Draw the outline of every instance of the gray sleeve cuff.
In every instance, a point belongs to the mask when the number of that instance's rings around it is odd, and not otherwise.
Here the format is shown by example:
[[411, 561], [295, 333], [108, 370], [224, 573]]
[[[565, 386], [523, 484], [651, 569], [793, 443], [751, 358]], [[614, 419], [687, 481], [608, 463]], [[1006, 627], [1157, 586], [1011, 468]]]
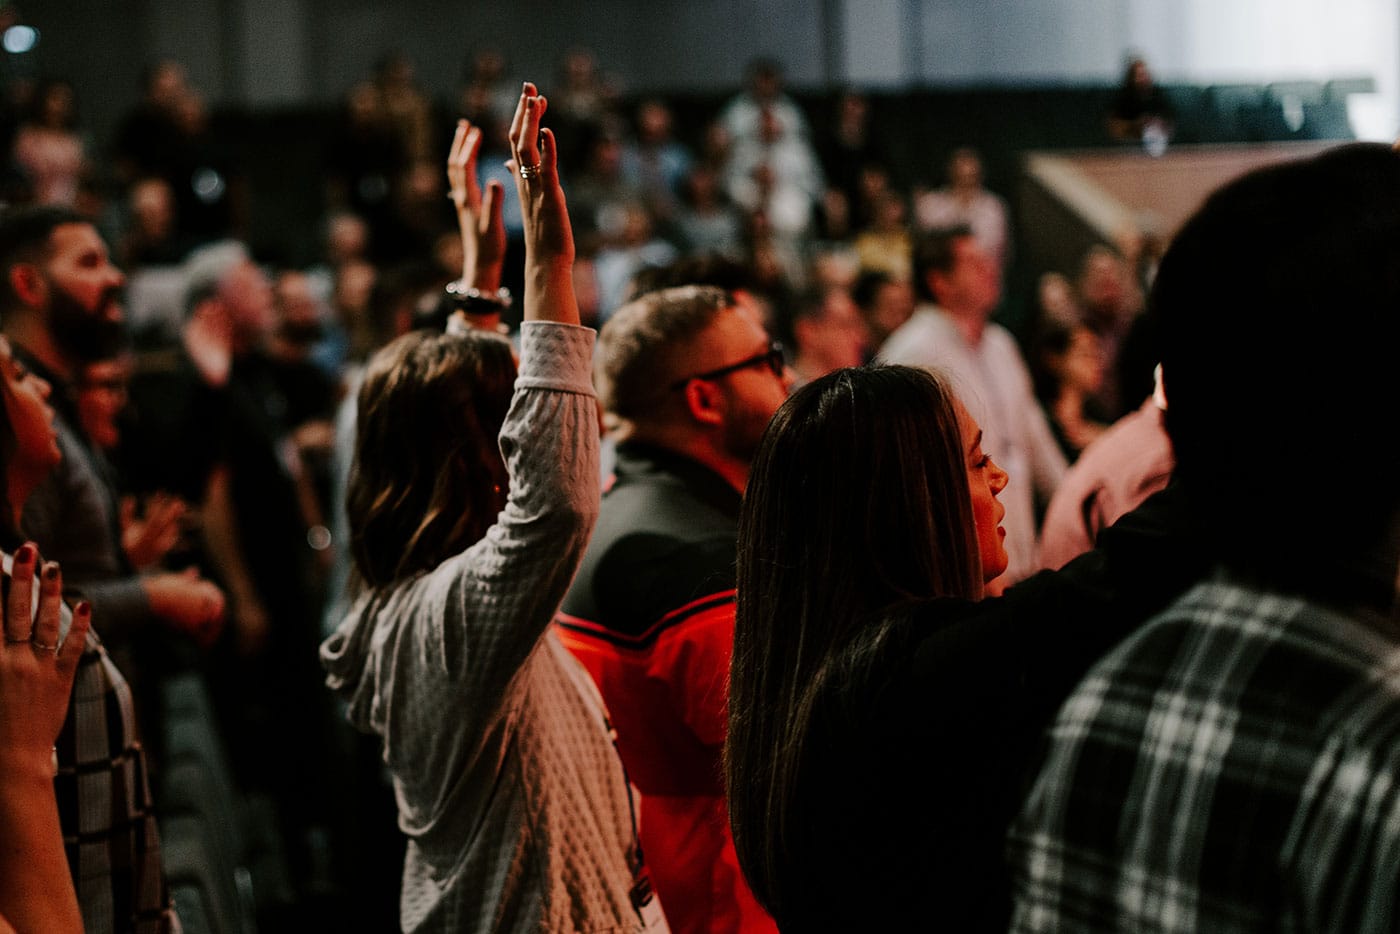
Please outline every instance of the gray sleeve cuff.
[[553, 322], [527, 321], [521, 325], [521, 360], [516, 388], [541, 388], [593, 396], [592, 373], [592, 353], [596, 332], [590, 328]]

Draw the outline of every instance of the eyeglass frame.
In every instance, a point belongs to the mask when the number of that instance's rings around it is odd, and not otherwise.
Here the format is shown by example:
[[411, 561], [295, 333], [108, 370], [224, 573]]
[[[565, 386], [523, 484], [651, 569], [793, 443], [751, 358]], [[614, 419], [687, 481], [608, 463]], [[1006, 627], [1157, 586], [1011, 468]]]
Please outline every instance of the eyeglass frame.
[[783, 344], [778, 341], [770, 341], [768, 347], [763, 353], [752, 356], [727, 366], [691, 375], [676, 381], [669, 386], [670, 391], [681, 390], [692, 381], [699, 380], [709, 381], [765, 363], [776, 377], [782, 378], [786, 368]]

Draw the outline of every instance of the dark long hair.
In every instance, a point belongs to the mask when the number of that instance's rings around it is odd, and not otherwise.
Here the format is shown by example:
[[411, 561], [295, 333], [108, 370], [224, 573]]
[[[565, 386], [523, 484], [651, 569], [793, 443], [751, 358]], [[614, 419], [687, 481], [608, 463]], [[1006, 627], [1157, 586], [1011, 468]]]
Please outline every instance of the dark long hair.
[[11, 553], [25, 541], [20, 529], [16, 527], [14, 519], [14, 505], [10, 502], [8, 480], [12, 464], [17, 454], [18, 442], [9, 415], [8, 400], [12, 392], [8, 372], [12, 351], [7, 341], [0, 339], [0, 549]]
[[509, 477], [498, 446], [498, 436], [509, 407], [516, 370], [510, 346], [503, 338], [480, 331], [459, 336], [415, 330], [390, 343], [370, 360], [358, 400], [356, 449], [347, 490], [347, 511], [351, 535], [350, 547], [362, 581], [375, 588], [428, 570], [480, 540], [505, 505]]
[[823, 736], [823, 711], [844, 692], [855, 692], [880, 656], [902, 607], [940, 596], [981, 597], [982, 578], [963, 447], [953, 396], [942, 380], [922, 370], [894, 365], [839, 370], [801, 388], [779, 409], [764, 436], [752, 468], [740, 518], [737, 571], [738, 596], [729, 701], [729, 723], [725, 763], [731, 825], [741, 867], [759, 901], [782, 923], [798, 903], [797, 880], [792, 867], [802, 860], [800, 826], [813, 818], [794, 806], [804, 782], [805, 747], [811, 737]]

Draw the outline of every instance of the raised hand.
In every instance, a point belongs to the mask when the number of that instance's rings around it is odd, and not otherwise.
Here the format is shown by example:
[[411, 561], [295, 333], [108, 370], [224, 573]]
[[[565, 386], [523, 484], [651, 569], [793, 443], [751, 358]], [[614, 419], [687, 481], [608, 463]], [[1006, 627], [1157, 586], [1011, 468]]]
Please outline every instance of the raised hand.
[[510, 136], [513, 157], [507, 164], [514, 174], [521, 203], [526, 245], [525, 318], [578, 324], [578, 314], [571, 273], [574, 256], [574, 242], [557, 165], [557, 147], [551, 129], [541, 129], [541, 119], [547, 109], [547, 99], [538, 93], [534, 84], [526, 82], [511, 125]]
[[503, 215], [504, 188], [499, 181], [489, 181], [484, 198], [477, 179], [477, 162], [482, 140], [482, 130], [464, 119], [459, 120], [446, 165], [450, 196], [456, 210], [463, 249], [462, 283], [483, 292], [493, 292], [499, 289], [506, 248], [506, 239]]
[[[26, 543], [14, 554], [9, 590], [4, 609], [4, 643], [0, 650], [0, 759], [11, 769], [23, 768], [26, 773], [52, 777], [52, 749], [66, 717], [72, 684], [91, 621], [90, 605], [82, 601], [74, 611], [70, 630], [60, 646], [62, 574], [56, 562], [43, 563], [34, 544]], [[37, 613], [33, 607], [36, 571], [39, 575]]]

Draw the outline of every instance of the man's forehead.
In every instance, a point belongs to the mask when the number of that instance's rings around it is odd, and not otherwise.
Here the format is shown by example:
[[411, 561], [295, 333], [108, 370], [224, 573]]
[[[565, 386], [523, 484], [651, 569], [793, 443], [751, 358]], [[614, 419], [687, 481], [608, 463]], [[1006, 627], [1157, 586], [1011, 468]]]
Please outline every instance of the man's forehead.
[[61, 224], [54, 228], [49, 241], [51, 258], [75, 255], [91, 251], [106, 255], [106, 246], [92, 225], [86, 222]]

